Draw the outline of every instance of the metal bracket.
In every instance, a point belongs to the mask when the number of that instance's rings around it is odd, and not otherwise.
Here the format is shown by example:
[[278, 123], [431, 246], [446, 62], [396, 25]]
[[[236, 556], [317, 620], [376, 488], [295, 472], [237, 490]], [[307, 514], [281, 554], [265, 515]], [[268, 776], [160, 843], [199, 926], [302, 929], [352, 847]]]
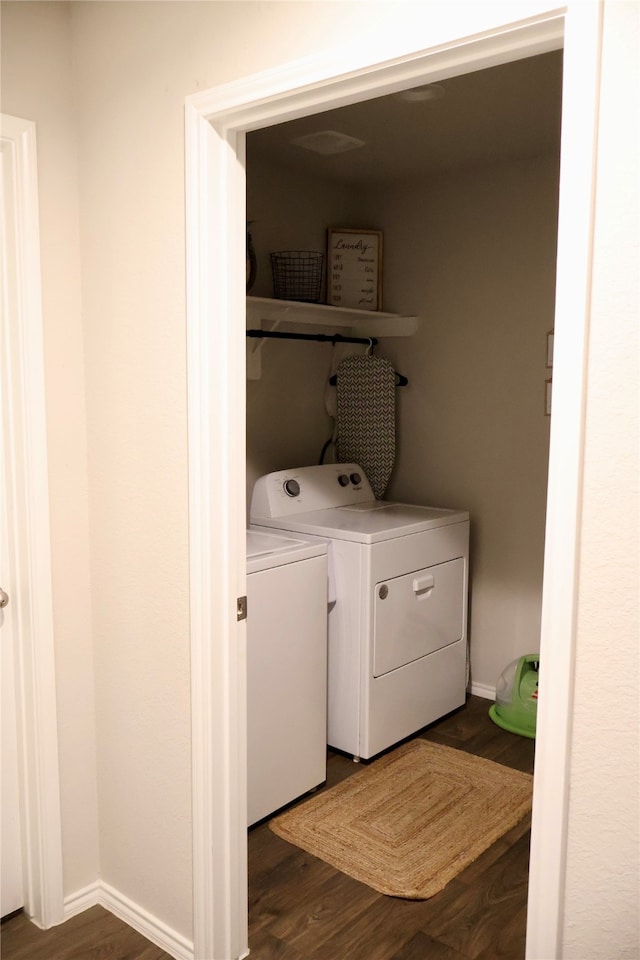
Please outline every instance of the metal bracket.
[[241, 597], [237, 598], [237, 621], [247, 620], [247, 599], [246, 595]]

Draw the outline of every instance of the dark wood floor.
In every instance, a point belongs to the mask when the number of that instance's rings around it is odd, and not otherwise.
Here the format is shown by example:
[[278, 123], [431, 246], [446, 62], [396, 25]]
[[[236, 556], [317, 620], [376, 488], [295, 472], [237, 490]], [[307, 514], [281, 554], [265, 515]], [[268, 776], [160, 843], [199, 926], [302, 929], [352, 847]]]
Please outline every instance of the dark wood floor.
[[170, 956], [103, 908], [96, 905], [58, 926], [45, 931], [38, 929], [22, 913], [3, 922], [0, 932], [2, 960], [173, 960]]
[[[529, 842], [528, 819], [502, 838], [430, 901], [418, 902], [394, 899], [379, 894], [275, 836], [264, 823], [249, 832], [249, 938], [252, 960], [521, 960], [524, 956]], [[21, 914], [2, 924], [2, 960], [170, 960], [170, 956], [98, 906], [49, 931], [38, 930]], [[421, 732], [421, 737], [490, 759], [532, 773], [534, 742], [505, 732], [492, 724], [487, 715], [488, 702], [471, 696], [465, 707]], [[340, 754], [329, 754], [327, 788], [357, 771], [359, 766]]]
[[[401, 900], [384, 896], [275, 836], [264, 823], [249, 831], [249, 941], [253, 960], [523, 960], [525, 952], [525, 940], [530, 818], [526, 819], [476, 860], [435, 897], [423, 902]], [[418, 736], [529, 772], [533, 772], [534, 741], [504, 732], [488, 719], [488, 701], [471, 696], [464, 707], [423, 731]], [[334, 753], [329, 758], [327, 787], [360, 769], [350, 758]]]

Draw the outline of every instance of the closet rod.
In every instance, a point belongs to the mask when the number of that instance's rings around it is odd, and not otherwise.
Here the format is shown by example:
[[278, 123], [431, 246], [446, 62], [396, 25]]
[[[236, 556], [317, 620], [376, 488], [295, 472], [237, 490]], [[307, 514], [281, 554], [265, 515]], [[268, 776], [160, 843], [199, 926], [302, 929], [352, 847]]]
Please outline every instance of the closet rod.
[[245, 331], [247, 337], [264, 339], [263, 338], [283, 339], [302, 340], [324, 342], [340, 343], [363, 344], [373, 346], [377, 345], [378, 342], [376, 338], [362, 337], [350, 337], [339, 334], [328, 335], [326, 334], [310, 334], [249, 329]]

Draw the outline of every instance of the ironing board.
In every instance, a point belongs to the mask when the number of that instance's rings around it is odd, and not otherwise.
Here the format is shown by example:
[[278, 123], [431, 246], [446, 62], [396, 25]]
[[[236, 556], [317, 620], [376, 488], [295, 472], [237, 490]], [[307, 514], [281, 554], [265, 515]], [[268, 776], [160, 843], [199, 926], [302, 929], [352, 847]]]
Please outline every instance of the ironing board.
[[392, 363], [387, 359], [370, 355], [345, 357], [337, 367], [337, 428], [336, 451], [337, 461], [357, 463], [362, 466], [377, 498], [383, 498], [393, 469], [395, 458], [395, 400], [396, 376]]

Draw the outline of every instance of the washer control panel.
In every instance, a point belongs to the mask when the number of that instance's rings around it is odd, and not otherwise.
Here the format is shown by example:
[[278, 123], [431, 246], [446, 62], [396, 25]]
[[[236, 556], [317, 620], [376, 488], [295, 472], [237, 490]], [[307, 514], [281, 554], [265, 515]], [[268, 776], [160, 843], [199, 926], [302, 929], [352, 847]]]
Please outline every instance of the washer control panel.
[[301, 514], [341, 506], [348, 506], [375, 501], [375, 497], [363, 470], [358, 464], [325, 464], [275, 472], [259, 478], [254, 487], [250, 513], [251, 521]]
[[293, 479], [288, 479], [284, 481], [283, 486], [285, 493], [290, 497], [295, 497], [299, 496], [300, 492], [300, 486], [297, 480]]

